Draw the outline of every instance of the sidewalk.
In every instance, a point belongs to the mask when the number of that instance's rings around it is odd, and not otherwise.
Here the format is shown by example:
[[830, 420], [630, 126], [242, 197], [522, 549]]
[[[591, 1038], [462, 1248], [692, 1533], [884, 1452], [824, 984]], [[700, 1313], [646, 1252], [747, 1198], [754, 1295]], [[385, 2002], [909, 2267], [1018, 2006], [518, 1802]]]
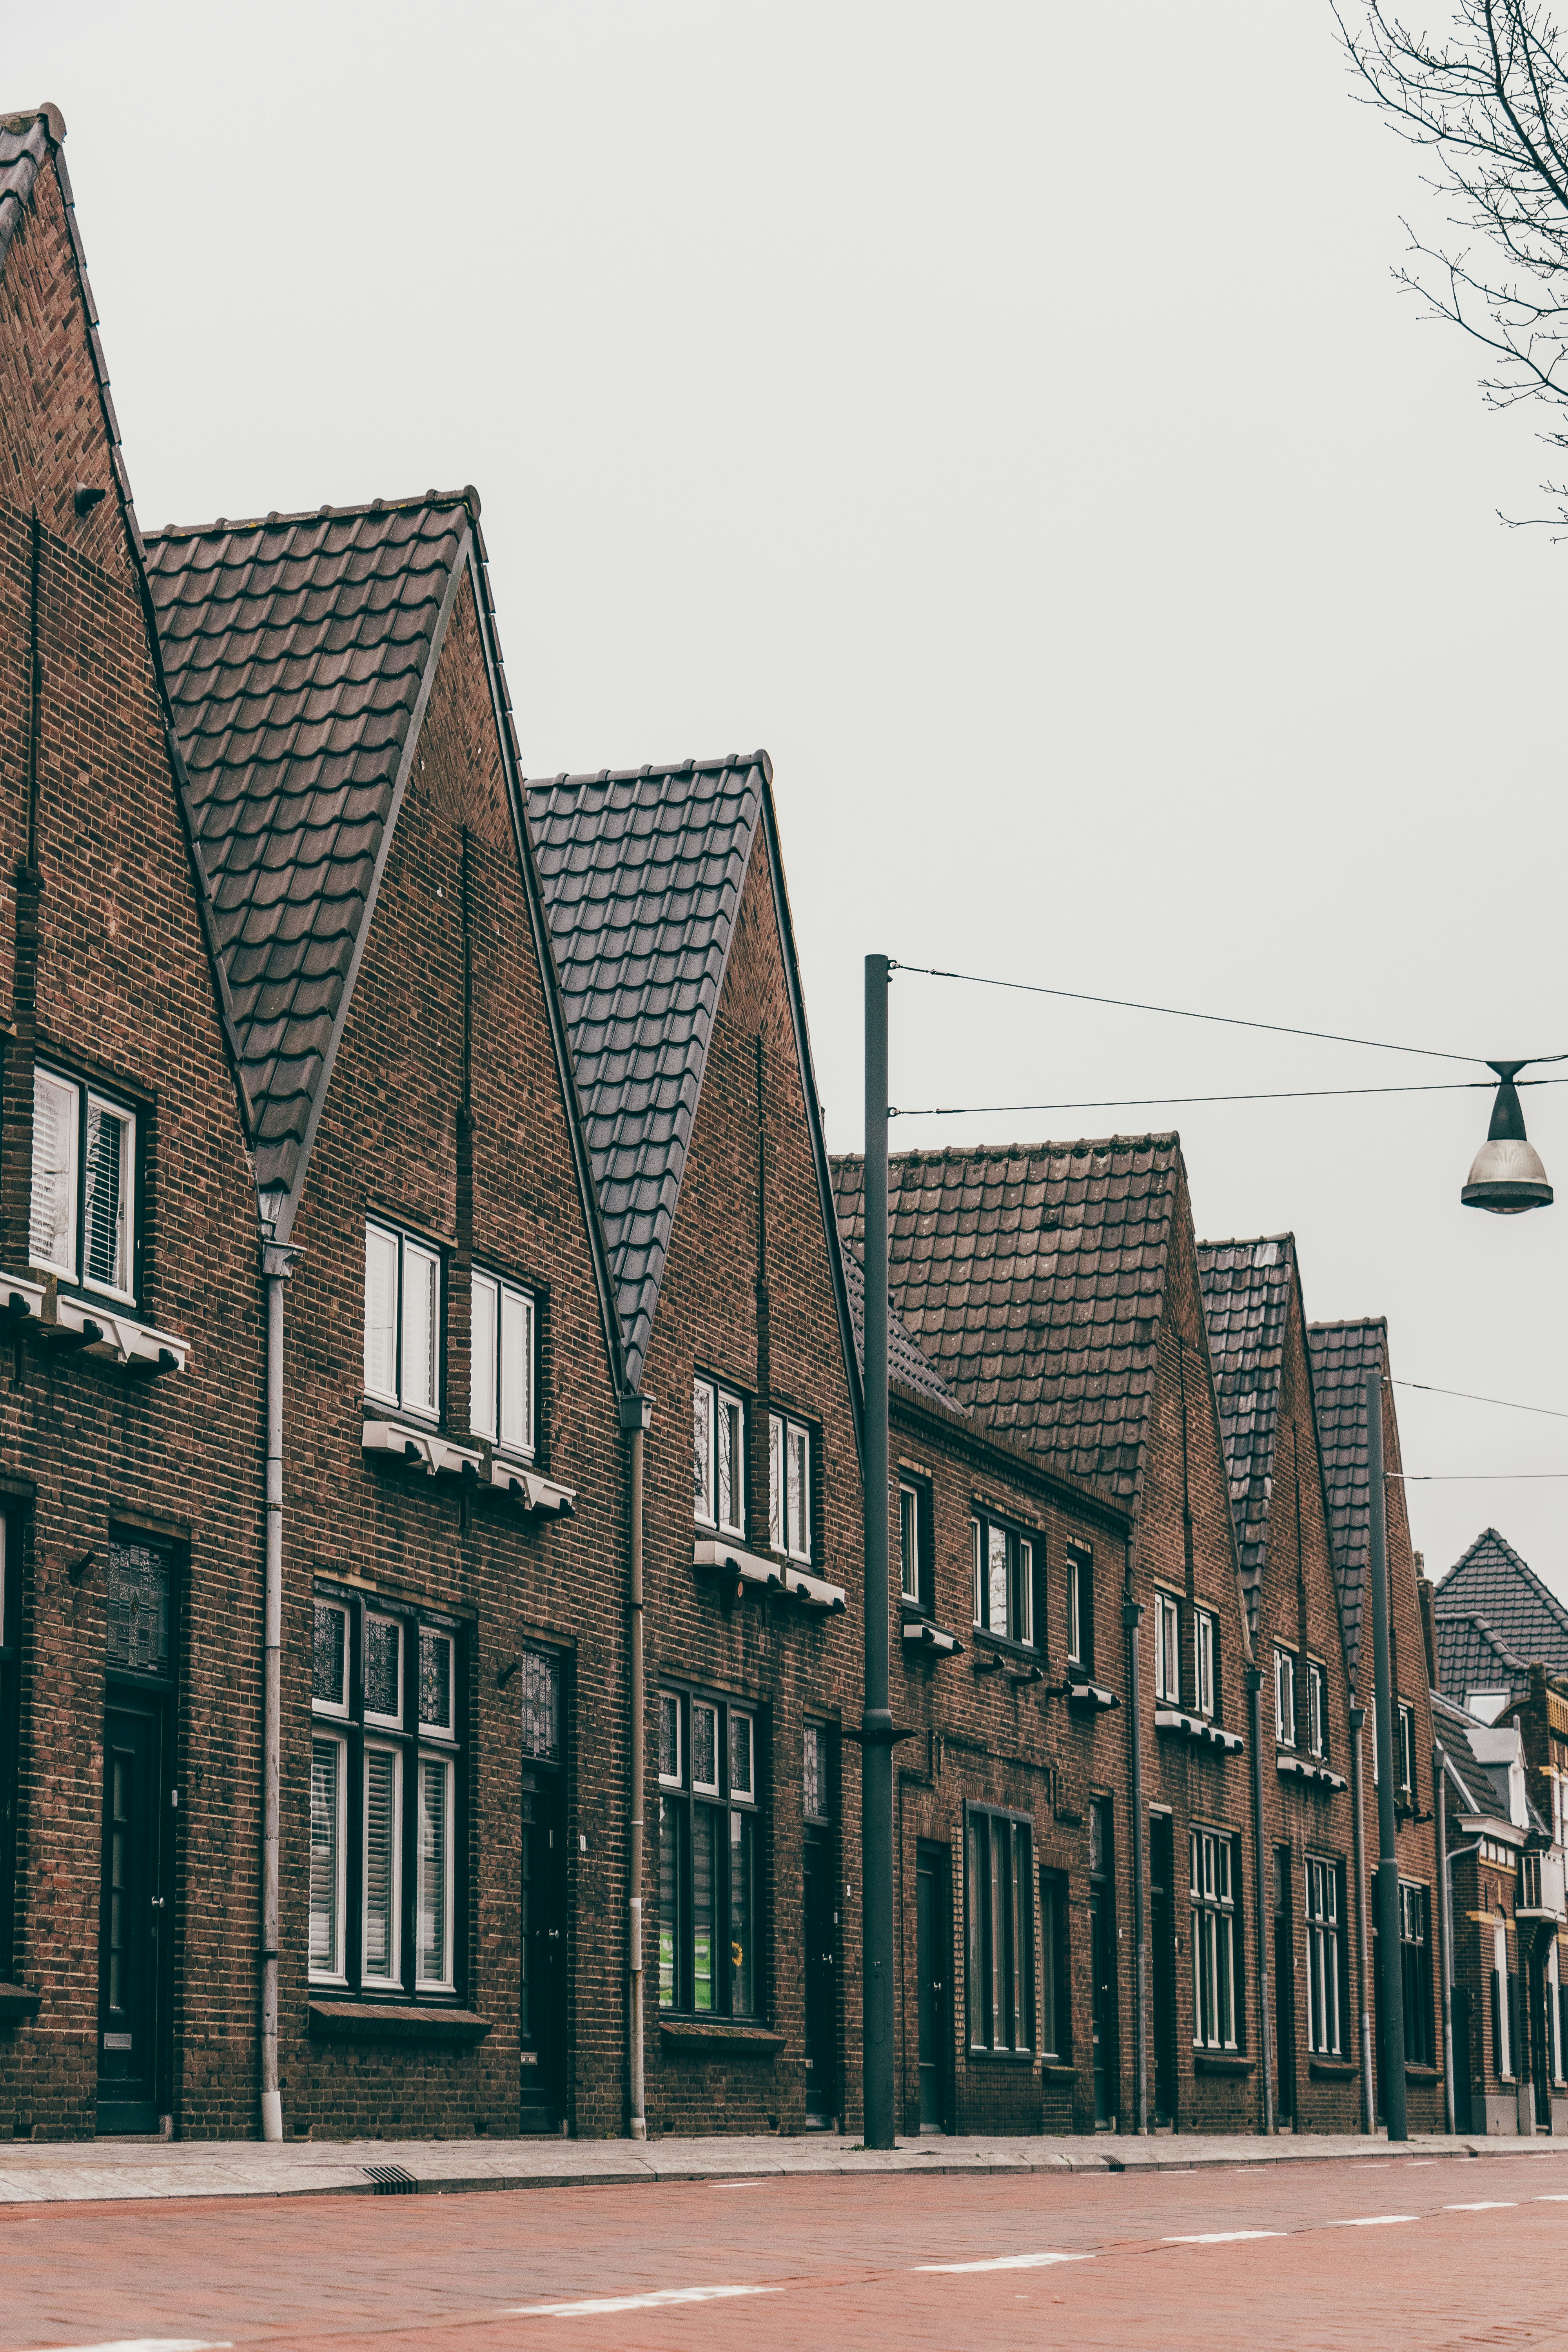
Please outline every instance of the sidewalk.
[[69, 2143], [0, 2142], [0, 2204], [227, 2197], [290, 2197], [335, 2194], [431, 2193], [795, 2176], [902, 2174], [1142, 2173], [1342, 2160], [1391, 2162], [1512, 2156], [1568, 2157], [1568, 2139], [1415, 2137], [1396, 2152], [1384, 2139], [1328, 2136], [978, 2138], [923, 2137], [903, 2141], [891, 2152], [866, 2152], [845, 2137], [666, 2138], [647, 2143], [549, 2139], [258, 2143], [111, 2140]]

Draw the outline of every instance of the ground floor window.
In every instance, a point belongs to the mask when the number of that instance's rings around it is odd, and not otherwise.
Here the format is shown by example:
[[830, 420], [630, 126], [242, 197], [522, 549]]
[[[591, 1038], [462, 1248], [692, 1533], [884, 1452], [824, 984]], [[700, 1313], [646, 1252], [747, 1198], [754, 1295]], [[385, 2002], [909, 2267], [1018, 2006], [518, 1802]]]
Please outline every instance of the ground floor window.
[[659, 1832], [658, 2002], [660, 2010], [748, 2018], [760, 2015], [763, 1990], [758, 1949], [761, 1921], [759, 1769], [756, 1717], [752, 1709], [686, 1691], [665, 1689], [658, 1696], [660, 1799]]
[[1309, 2047], [1315, 2053], [1339, 2055], [1343, 2053], [1343, 2011], [1342, 2002], [1342, 1935], [1339, 1865], [1334, 1862], [1308, 1857], [1305, 1867], [1306, 1915], [1309, 2007]]
[[1405, 2053], [1407, 2063], [1432, 2064], [1433, 2061], [1433, 2026], [1430, 1955], [1430, 1906], [1428, 1888], [1401, 1881], [1399, 1888], [1399, 1904]]
[[969, 2040], [972, 2048], [1022, 2052], [1033, 2049], [1034, 1942], [1033, 1877], [1030, 1824], [1026, 1817], [972, 1806], [968, 1810], [968, 1979]]
[[1042, 2056], [1049, 2061], [1065, 2061], [1071, 2050], [1071, 1981], [1068, 1962], [1067, 1881], [1059, 1873], [1042, 1870], [1039, 1885], [1040, 1903], [1041, 2001], [1039, 2044]]
[[1191, 1925], [1194, 1983], [1194, 2041], [1195, 2046], [1235, 2051], [1239, 2045], [1237, 1971], [1237, 1951], [1233, 1841], [1228, 1833], [1195, 1828], [1191, 1833]]
[[321, 1589], [314, 1601], [308, 1964], [311, 1981], [370, 1994], [453, 1996], [458, 1990], [459, 1853], [458, 1790], [461, 1628], [452, 1621]]
[[15, 1963], [14, 1883], [18, 1777], [21, 1612], [20, 1608], [19, 1545], [13, 1540], [9, 1521], [0, 1515], [0, 1980], [11, 1978]]

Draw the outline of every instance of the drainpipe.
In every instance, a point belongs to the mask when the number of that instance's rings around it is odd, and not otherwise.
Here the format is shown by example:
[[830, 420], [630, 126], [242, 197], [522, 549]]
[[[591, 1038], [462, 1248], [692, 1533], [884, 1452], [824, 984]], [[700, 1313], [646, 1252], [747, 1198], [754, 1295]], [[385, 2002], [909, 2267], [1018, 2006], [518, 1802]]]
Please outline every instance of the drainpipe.
[[1400, 1900], [1394, 1809], [1394, 1748], [1396, 1700], [1392, 1683], [1389, 1591], [1386, 1549], [1386, 1510], [1382, 1420], [1383, 1373], [1368, 1374], [1365, 1393], [1370, 1519], [1368, 1568], [1373, 1601], [1373, 1677], [1380, 1853], [1378, 1888], [1378, 2002], [1387, 2137], [1392, 2143], [1407, 2139], [1405, 2061], [1400, 1933]]
[[1268, 1894], [1261, 1758], [1261, 1703], [1262, 1670], [1254, 1663], [1244, 1670], [1248, 1702], [1253, 1815], [1256, 1856], [1258, 2025], [1263, 2097], [1261, 2130], [1268, 2137], [1274, 2133], [1274, 2095], [1270, 2044], [1271, 2017], [1268, 1957], [1269, 1906]]
[[1447, 1832], [1446, 1778], [1447, 1760], [1441, 1740], [1434, 1738], [1433, 1765], [1439, 1890], [1439, 1923], [1444, 2076], [1445, 2080], [1445, 2128], [1451, 2137], [1456, 2132], [1456, 2111], [1452, 2012], [1452, 1918]]
[[1368, 1988], [1368, 1921], [1363, 1809], [1362, 1735], [1365, 1720], [1365, 1708], [1352, 1703], [1349, 1711], [1352, 1742], [1353, 1835], [1358, 1952], [1358, 1974], [1363, 2132], [1369, 2136], [1375, 2132], [1375, 2097]]
[[262, 1261], [267, 1308], [267, 1420], [264, 1631], [263, 1825], [260, 1960], [260, 2129], [263, 2141], [279, 2142], [283, 2137], [278, 2064], [279, 1851], [279, 1840], [281, 1591], [282, 1588], [282, 1488], [284, 1285], [300, 1251], [275, 1240], [275, 1223], [262, 1220]]
[[1131, 1724], [1131, 1801], [1132, 1833], [1131, 1855], [1135, 1948], [1134, 2039], [1136, 2090], [1136, 2130], [1141, 2136], [1148, 2133], [1146, 2021], [1147, 1989], [1142, 1756], [1142, 1723], [1139, 1630], [1143, 1606], [1131, 1597], [1131, 1552], [1129, 1547], [1122, 1620], [1127, 1635]]
[[630, 1576], [628, 1640], [630, 1665], [630, 1837], [628, 1915], [630, 2137], [646, 2141], [644, 1972], [642, 1905], [645, 1841], [644, 1808], [646, 1728], [643, 1556], [644, 1436], [651, 1418], [651, 1402], [635, 1393], [622, 1395], [619, 1402], [620, 1426], [630, 1439]]

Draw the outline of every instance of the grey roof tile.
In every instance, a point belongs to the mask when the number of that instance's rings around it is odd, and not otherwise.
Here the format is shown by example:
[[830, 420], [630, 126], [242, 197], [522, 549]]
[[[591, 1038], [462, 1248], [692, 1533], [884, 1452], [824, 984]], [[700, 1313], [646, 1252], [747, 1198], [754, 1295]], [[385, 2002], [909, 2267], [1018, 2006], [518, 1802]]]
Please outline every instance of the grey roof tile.
[[414, 713], [432, 656], [438, 619], [470, 525], [472, 493], [432, 494], [423, 500], [151, 534], [147, 570], [172, 707], [188, 779], [188, 811], [228, 991], [240, 1072], [257, 1144], [257, 1184], [293, 1186], [358, 938], [368, 916]]
[[764, 777], [762, 756], [529, 782], [526, 802], [632, 1387], [639, 1386], [736, 915], [762, 810]]
[[1483, 1727], [1479, 1721], [1442, 1693], [1434, 1692], [1430, 1697], [1435, 1728], [1464, 1791], [1466, 1811], [1505, 1822], [1510, 1822], [1508, 1766], [1485, 1762], [1474, 1752], [1469, 1734]]
[[1542, 1662], [1555, 1674], [1568, 1674], [1568, 1611], [1493, 1527], [1484, 1530], [1435, 1588], [1435, 1607], [1439, 1615], [1461, 1616], [1478, 1612], [1498, 1641], [1519, 1660]]
[[1386, 1366], [1387, 1338], [1384, 1318], [1310, 1326], [1308, 1334], [1330, 1526], [1330, 1536], [1352, 1689], [1356, 1690], [1370, 1532], [1370, 1495], [1364, 1388], [1367, 1375]]
[[[889, 1183], [891, 1274], [901, 1319], [942, 1381], [963, 1400], [1070, 1477], [1106, 1486], [1123, 1503], [1136, 1497], [1147, 1446], [1164, 1283], [1181, 1171], [1179, 1141], [1167, 1136], [890, 1156]], [[833, 1162], [841, 1228], [853, 1254], [863, 1253], [863, 1169], [858, 1157]]]
[[[891, 1381], [961, 1417], [971, 1418], [971, 1409], [948, 1386], [918, 1345], [890, 1302], [889, 1311], [889, 1374]], [[865, 1301], [863, 1266], [852, 1249], [844, 1247], [843, 1260], [858, 1358], [864, 1371]]]
[[1198, 1263], [1218, 1410], [1239, 1549], [1242, 1581], [1254, 1627], [1266, 1556], [1289, 1307], [1295, 1270], [1294, 1238], [1285, 1235], [1199, 1245]]
[[0, 272], [3, 268], [8, 248], [26, 210], [37, 173], [49, 151], [49, 125], [46, 111], [39, 110], [0, 118]]
[[1450, 1611], [1438, 1606], [1433, 1610], [1439, 1685], [1443, 1692], [1461, 1706], [1468, 1706], [1472, 1692], [1502, 1690], [1510, 1700], [1526, 1695], [1530, 1686], [1530, 1661], [1513, 1654], [1484, 1616], [1477, 1612]]

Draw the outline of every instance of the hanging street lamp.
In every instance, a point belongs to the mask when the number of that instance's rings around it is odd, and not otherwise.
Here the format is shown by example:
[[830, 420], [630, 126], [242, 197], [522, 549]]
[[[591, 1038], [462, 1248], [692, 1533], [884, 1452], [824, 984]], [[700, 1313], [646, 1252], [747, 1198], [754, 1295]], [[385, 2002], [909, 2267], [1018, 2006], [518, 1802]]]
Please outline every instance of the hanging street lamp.
[[1500, 1079], [1486, 1141], [1478, 1151], [1460, 1197], [1464, 1204], [1508, 1216], [1553, 1203], [1553, 1192], [1540, 1157], [1528, 1141], [1521, 1106], [1514, 1081], [1520, 1070], [1529, 1066], [1525, 1060], [1488, 1062]]

